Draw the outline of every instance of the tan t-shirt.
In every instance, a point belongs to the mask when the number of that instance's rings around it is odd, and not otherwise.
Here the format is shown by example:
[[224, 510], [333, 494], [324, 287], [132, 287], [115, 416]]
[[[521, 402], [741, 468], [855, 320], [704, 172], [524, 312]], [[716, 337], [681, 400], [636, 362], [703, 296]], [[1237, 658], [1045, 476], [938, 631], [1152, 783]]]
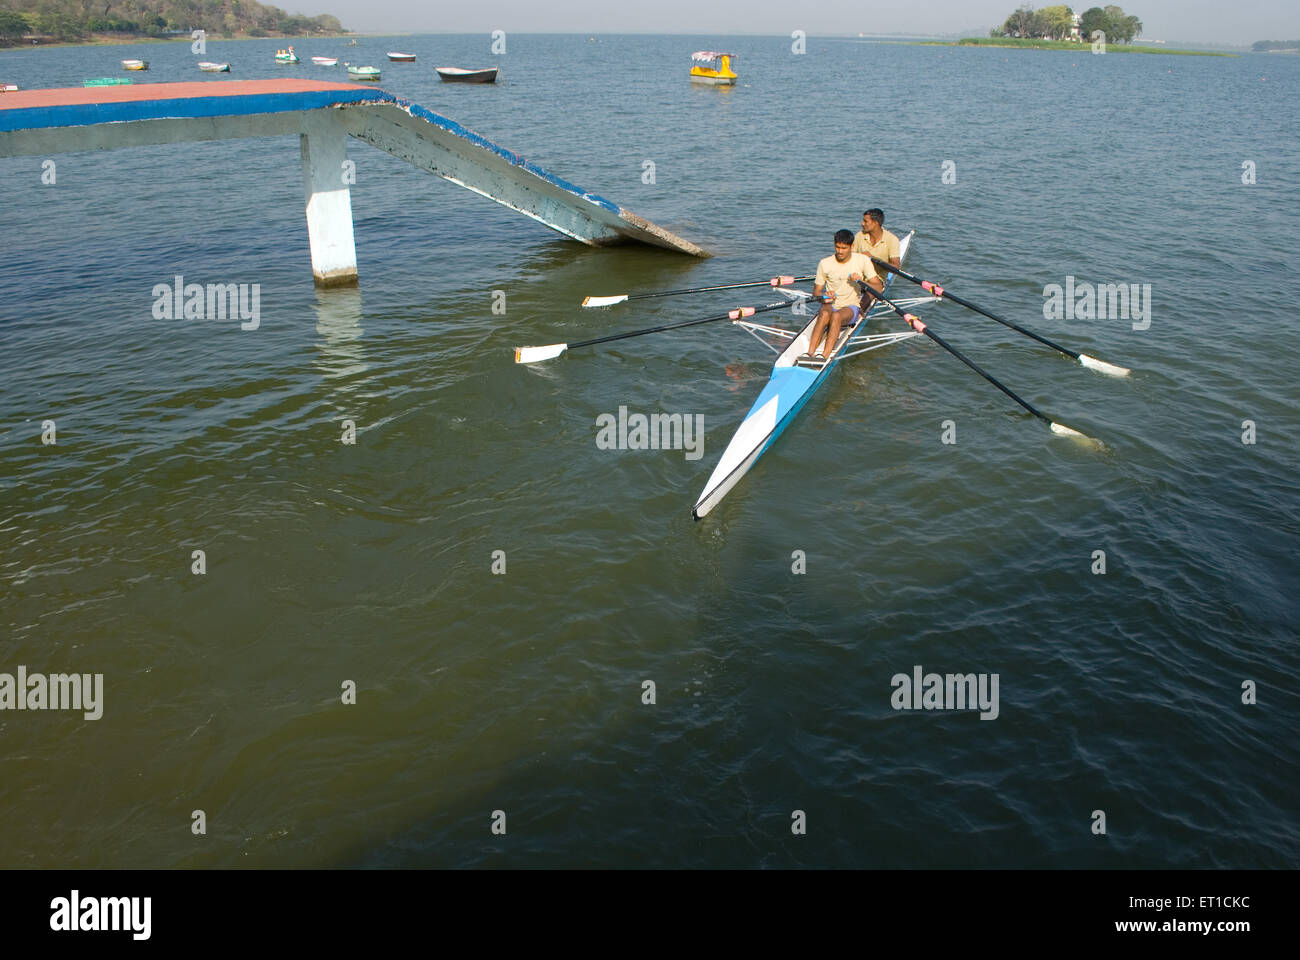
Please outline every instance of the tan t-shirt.
[[[888, 262], [900, 257], [900, 243], [898, 237], [888, 230], [882, 230], [882, 234], [879, 242], [872, 244], [868, 236], [862, 230], [856, 233], [852, 249], [854, 253], [865, 255], [869, 258], [873, 256]], [[872, 269], [882, 282], [888, 277], [888, 271], [874, 263], [869, 261]]]
[[844, 307], [859, 305], [861, 294], [858, 288], [848, 280], [850, 275], [857, 274], [867, 280], [872, 274], [873, 264], [861, 254], [851, 253], [846, 262], [840, 263], [832, 254], [819, 262], [815, 280], [824, 290], [828, 288], [834, 295], [833, 307], [838, 310]]

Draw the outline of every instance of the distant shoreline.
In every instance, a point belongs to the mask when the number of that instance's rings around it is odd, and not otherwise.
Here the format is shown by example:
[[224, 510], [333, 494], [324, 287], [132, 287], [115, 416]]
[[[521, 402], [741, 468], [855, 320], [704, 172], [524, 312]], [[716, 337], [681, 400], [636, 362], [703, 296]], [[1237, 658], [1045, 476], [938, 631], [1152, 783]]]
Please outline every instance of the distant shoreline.
[[[1043, 50], [1089, 52], [1092, 45], [1088, 42], [1077, 42], [1046, 40], [1026, 40], [1011, 38], [963, 38], [956, 41], [918, 40], [901, 42], [911, 45], [928, 45], [974, 47], [986, 47], [1006, 49]], [[1105, 53], [1125, 53], [1224, 57], [1238, 57], [1237, 53], [1194, 50], [1171, 49], [1164, 47], [1140, 46], [1129, 44], [1107, 43]]]
[[[119, 45], [181, 43], [189, 44], [194, 42], [191, 35], [160, 37], [126, 34], [98, 34], [83, 40], [27, 43], [20, 42], [7, 45], [0, 44], [0, 52], [75, 47]], [[383, 34], [363, 34], [348, 32], [337, 34], [328, 33], [322, 34], [255, 37], [248, 35], [235, 35], [231, 37], [209, 34], [204, 38], [209, 42], [229, 42], [247, 40], [272, 40], [305, 41], [384, 36]]]

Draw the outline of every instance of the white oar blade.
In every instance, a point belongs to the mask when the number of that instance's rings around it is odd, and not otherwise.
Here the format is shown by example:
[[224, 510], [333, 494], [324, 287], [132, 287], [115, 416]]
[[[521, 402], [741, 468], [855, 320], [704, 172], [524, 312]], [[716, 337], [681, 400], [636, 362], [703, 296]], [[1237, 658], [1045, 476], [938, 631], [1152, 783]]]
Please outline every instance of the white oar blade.
[[1131, 371], [1127, 368], [1105, 362], [1085, 354], [1079, 354], [1079, 362], [1085, 367], [1113, 377], [1124, 377], [1129, 375]]
[[1055, 422], [1050, 422], [1050, 430], [1057, 435], [1067, 437], [1084, 442], [1100, 449], [1104, 449], [1101, 441], [1092, 438], [1074, 429]]
[[617, 295], [619, 296], [601, 297], [587, 296], [582, 302], [582, 307], [587, 308], [609, 306], [624, 302], [628, 299], [628, 295]]
[[528, 347], [516, 347], [515, 352], [515, 363], [533, 363], [551, 359], [560, 355], [567, 350], [567, 344], [553, 344], [544, 346]]

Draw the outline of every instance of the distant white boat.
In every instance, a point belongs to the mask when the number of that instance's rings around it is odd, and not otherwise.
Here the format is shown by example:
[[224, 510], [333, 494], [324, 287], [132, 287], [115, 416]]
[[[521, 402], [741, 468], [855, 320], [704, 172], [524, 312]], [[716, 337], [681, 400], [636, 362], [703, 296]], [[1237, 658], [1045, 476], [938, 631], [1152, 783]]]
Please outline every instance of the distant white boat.
[[398, 52], [391, 52], [391, 51], [386, 54], [391, 61], [398, 62], [413, 62], [417, 59], [415, 54], [411, 54]]
[[17, 84], [11, 83], [0, 83], [0, 92], [18, 92], [19, 88]]
[[333, 66], [338, 64], [338, 58], [325, 57], [321, 56], [314, 56], [310, 58], [312, 63], [321, 66]]
[[198, 68], [204, 72], [230, 72], [230, 63], [198, 62]]

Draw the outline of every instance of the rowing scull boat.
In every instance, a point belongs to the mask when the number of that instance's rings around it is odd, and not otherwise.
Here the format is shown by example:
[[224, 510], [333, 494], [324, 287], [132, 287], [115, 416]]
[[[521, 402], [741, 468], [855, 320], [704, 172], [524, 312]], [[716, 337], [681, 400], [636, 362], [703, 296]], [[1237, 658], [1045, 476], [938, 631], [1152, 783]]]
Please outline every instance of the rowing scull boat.
[[[761, 333], [790, 339], [790, 344], [778, 353], [769, 381], [734, 434], [693, 509], [692, 516], [698, 521], [716, 506], [775, 441], [839, 363], [845, 358], [891, 345], [921, 335], [913, 330], [881, 334], [865, 334], [869, 319], [890, 308], [878, 302], [855, 326], [843, 334], [821, 368], [797, 364], [797, 358], [808, 351], [808, 340], [815, 317], [798, 332], [741, 320], [733, 321], [762, 340]], [[914, 230], [900, 241], [900, 264], [905, 258], [914, 235]], [[781, 289], [782, 293], [805, 302], [810, 298], [807, 292]], [[908, 306], [937, 299], [930, 297], [906, 301]], [[884, 286], [887, 293], [892, 273]]]

